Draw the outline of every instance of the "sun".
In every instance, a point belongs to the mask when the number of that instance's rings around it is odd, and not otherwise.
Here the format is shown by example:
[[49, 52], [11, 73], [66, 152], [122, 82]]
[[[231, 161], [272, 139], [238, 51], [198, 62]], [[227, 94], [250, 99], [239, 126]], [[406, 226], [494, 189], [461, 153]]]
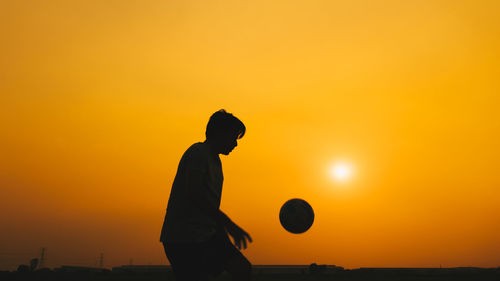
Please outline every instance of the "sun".
[[339, 182], [344, 182], [348, 180], [352, 177], [353, 171], [352, 167], [350, 164], [343, 162], [340, 162], [336, 163], [330, 167], [329, 172], [330, 176], [335, 180]]

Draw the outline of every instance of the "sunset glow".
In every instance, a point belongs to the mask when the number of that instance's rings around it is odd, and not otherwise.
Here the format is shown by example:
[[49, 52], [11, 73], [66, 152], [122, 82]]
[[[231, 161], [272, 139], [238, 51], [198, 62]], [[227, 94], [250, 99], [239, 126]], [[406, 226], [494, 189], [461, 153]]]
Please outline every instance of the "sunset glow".
[[[500, 16], [500, 1], [425, 0], [421, 1], [323, 0], [231, 1], [181, 0], [109, 1], [101, 0], [45, 1], [1, 1], [0, 8], [0, 135], [0, 269], [12, 269], [38, 255], [45, 246], [48, 266], [73, 265], [95, 266], [102, 252], [105, 267], [128, 264], [167, 264], [159, 236], [174, 176], [183, 152], [194, 142], [204, 141], [206, 124], [211, 114], [222, 108], [242, 119], [248, 131], [229, 156], [221, 156], [224, 178], [221, 209], [252, 236], [253, 242], [244, 253], [253, 264], [336, 264], [346, 268], [367, 267], [403, 267], [500, 266]], [[277, 217], [282, 204], [292, 198], [303, 198], [314, 208], [315, 224], [304, 234], [292, 235], [282, 228]]]
[[335, 164], [330, 167], [330, 176], [335, 180], [340, 182], [344, 182], [350, 179], [352, 176], [353, 171], [351, 165], [344, 163], [340, 162]]

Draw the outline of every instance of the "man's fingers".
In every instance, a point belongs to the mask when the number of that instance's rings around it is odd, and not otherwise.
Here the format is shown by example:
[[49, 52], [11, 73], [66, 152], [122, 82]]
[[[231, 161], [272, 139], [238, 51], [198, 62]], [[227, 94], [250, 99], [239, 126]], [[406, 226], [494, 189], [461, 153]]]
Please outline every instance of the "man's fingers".
[[249, 242], [253, 242], [253, 241], [249, 234], [245, 232], [245, 234], [244, 234], [247, 238], [249, 241]]
[[[253, 241], [249, 234], [242, 229], [238, 227], [237, 231], [232, 232], [231, 230], [230, 235], [233, 236], [234, 243], [237, 248], [241, 250], [242, 249], [246, 249], [248, 245], [248, 243], [253, 242]], [[247, 240], [248, 238], [248, 242], [247, 244]]]

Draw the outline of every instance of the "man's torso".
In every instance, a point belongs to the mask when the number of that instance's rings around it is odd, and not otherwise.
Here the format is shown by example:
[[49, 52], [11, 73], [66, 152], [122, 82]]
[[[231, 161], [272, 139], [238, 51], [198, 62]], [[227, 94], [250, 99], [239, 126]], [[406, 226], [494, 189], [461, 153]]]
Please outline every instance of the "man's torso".
[[206, 200], [214, 207], [218, 209], [220, 205], [223, 179], [222, 169], [220, 160], [217, 154], [212, 154], [206, 143], [195, 143], [185, 152], [180, 161], [179, 166], [172, 187], [160, 239], [163, 242], [201, 242], [209, 239], [216, 233], [216, 222], [203, 211], [196, 206], [188, 196], [186, 185], [189, 170], [194, 169], [199, 170], [202, 175], [202, 190], [206, 196]]

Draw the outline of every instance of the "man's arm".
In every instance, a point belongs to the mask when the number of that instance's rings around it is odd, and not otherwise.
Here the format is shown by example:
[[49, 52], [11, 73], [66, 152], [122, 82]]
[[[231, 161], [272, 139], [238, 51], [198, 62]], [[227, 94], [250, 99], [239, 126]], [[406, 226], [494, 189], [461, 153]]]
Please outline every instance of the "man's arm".
[[187, 192], [189, 197], [195, 204], [198, 207], [206, 213], [210, 217], [215, 220], [218, 226], [226, 230], [233, 239], [235, 244], [239, 249], [247, 247], [247, 241], [252, 242], [250, 235], [237, 225], [225, 214], [219, 209], [214, 207], [207, 199], [208, 195], [206, 190], [203, 186], [203, 182], [202, 171], [197, 169], [189, 169], [187, 172]]

